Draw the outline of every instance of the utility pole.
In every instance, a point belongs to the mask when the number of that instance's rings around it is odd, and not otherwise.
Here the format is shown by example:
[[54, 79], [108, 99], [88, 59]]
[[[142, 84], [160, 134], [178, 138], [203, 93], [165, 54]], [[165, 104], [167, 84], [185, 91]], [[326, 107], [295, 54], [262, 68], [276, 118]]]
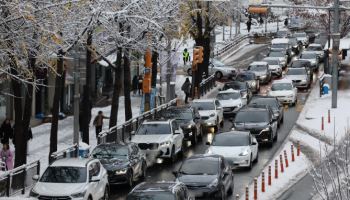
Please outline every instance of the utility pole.
[[332, 60], [332, 108], [337, 108], [337, 100], [338, 80], [338, 62], [339, 64], [338, 56], [340, 39], [339, 26], [339, 0], [335, 0], [334, 5], [334, 21], [333, 32], [332, 37], [333, 35]]
[[80, 107], [79, 109], [80, 97], [80, 93], [79, 88], [80, 90], [80, 85], [79, 81], [80, 77], [79, 69], [80, 57], [79, 59], [80, 54], [76, 51], [75, 50], [74, 67], [74, 121], [73, 144], [76, 144], [79, 148], [79, 113]]

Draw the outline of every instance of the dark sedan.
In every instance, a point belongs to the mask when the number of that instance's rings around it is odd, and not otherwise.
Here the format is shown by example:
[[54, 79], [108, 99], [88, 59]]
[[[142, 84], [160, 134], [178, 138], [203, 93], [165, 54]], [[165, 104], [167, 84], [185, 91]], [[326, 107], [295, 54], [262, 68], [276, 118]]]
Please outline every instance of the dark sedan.
[[179, 170], [174, 173], [176, 177], [177, 181], [182, 182], [186, 185], [189, 190], [196, 198], [203, 197], [213, 199], [226, 199], [227, 193], [232, 193], [234, 188], [233, 187], [233, 174], [231, 168], [223, 157], [218, 155], [194, 155], [183, 162]]
[[147, 166], [145, 156], [141, 152], [136, 144], [130, 143], [126, 145], [122, 144], [111, 143], [107, 144], [100, 144], [92, 151], [91, 156], [100, 160], [100, 161], [108, 173], [109, 184], [126, 184], [131, 187], [134, 182], [145, 178], [146, 174]]
[[231, 82], [225, 83], [225, 84], [222, 90], [226, 90], [231, 89], [240, 91], [242, 98], [246, 99], [248, 103], [252, 96], [252, 93], [251, 88], [250, 88], [248, 83], [247, 82], [233, 81]]
[[276, 97], [268, 96], [254, 96], [249, 104], [249, 106], [259, 105], [266, 106], [270, 106], [274, 114], [274, 116], [278, 121], [278, 126], [279, 126], [283, 123], [284, 119], [284, 110], [282, 106]]
[[260, 89], [260, 86], [259, 81], [255, 73], [246, 71], [238, 74], [237, 75], [235, 79], [235, 80], [243, 82], [247, 82], [248, 83], [250, 88], [253, 93], [258, 93]]

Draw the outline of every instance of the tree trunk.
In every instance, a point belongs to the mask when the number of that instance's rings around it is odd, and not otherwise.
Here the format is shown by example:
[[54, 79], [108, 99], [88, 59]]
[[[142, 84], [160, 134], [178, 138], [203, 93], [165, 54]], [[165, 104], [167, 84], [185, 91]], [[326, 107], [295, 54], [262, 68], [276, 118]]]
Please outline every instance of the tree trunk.
[[131, 97], [130, 99], [130, 95], [131, 89], [130, 87], [131, 83], [130, 64], [129, 49], [126, 48], [124, 54], [124, 63], [123, 61], [124, 67], [124, 91], [125, 115], [125, 121], [126, 121], [132, 118]]
[[[91, 110], [92, 106], [91, 99], [91, 89], [90, 91], [91, 85], [91, 51], [87, 49], [86, 52], [86, 83], [84, 87], [82, 103], [81, 109], [82, 109], [82, 116], [81, 122], [82, 122], [81, 126], [82, 136], [82, 141], [87, 144], [89, 144], [89, 126], [91, 118]], [[92, 30], [89, 30], [88, 33], [87, 44], [87, 48], [90, 48], [92, 44]]]
[[59, 50], [58, 54], [57, 65], [57, 74], [55, 82], [55, 89], [53, 102], [52, 111], [52, 119], [50, 137], [50, 145], [49, 158], [49, 162], [52, 161], [51, 156], [51, 154], [57, 151], [57, 142], [58, 122], [58, 116], [59, 112], [60, 98], [62, 95], [62, 90], [63, 74], [63, 65], [64, 60], [63, 58], [64, 54], [62, 50]]
[[157, 66], [158, 56], [158, 52], [154, 51], [152, 51], [152, 59], [151, 57], [152, 63], [152, 75], [151, 86], [152, 88], [156, 88], [157, 78], [157, 71], [158, 67]]

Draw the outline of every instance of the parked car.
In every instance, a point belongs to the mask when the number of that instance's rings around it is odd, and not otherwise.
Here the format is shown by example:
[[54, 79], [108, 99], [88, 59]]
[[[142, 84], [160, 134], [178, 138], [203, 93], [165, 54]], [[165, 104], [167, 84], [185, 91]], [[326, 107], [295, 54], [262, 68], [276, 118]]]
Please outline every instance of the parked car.
[[304, 46], [307, 46], [309, 43], [309, 39], [306, 33], [304, 32], [297, 32], [293, 34], [293, 37], [297, 38], [298, 42]]
[[219, 92], [216, 98], [220, 103], [223, 108], [223, 111], [224, 115], [228, 115], [237, 113], [242, 106], [246, 104], [247, 104], [246, 99], [244, 100], [242, 99], [241, 94], [239, 90], [227, 89], [229, 90], [221, 91]]
[[286, 74], [285, 78], [292, 81], [294, 86], [295, 86], [298, 88], [300, 88], [305, 89], [310, 88], [311, 83], [310, 81], [310, 77], [306, 69], [304, 68], [289, 68]]
[[272, 147], [274, 141], [276, 141], [278, 136], [277, 132], [278, 126], [277, 118], [275, 118], [273, 112], [270, 107], [266, 106], [265, 108], [246, 107], [241, 109], [237, 114], [233, 122], [233, 130], [244, 131], [250, 131], [255, 137], [259, 143], [266, 143]]
[[282, 75], [282, 70], [283, 66], [282, 65], [281, 60], [280, 58], [272, 57], [267, 57], [263, 59], [263, 62], [267, 62], [268, 64], [269, 69], [273, 76], [274, 75], [278, 77], [281, 77]]
[[[231, 78], [235, 76], [236, 74], [236, 69], [232, 67], [230, 67], [226, 65], [220, 61], [216, 59], [211, 59], [209, 65], [209, 73], [210, 75], [215, 74], [215, 75], [217, 79], [221, 79], [225, 77], [227, 78]], [[192, 69], [191, 65], [184, 67], [184, 71], [190, 76], [192, 76]]]
[[91, 156], [93, 158], [99, 159], [103, 166], [107, 171], [109, 184], [126, 184], [130, 187], [132, 187], [134, 182], [139, 180], [143, 180], [146, 176], [147, 165], [145, 156], [140, 150], [137, 145], [132, 143], [126, 144], [110, 143], [105, 144], [100, 144], [92, 151]]
[[255, 73], [255, 74], [258, 78], [260, 82], [260, 84], [265, 84], [271, 81], [271, 71], [269, 70], [269, 66], [267, 62], [252, 62], [248, 67], [248, 71]]
[[208, 154], [215, 154], [223, 156], [232, 168], [237, 166], [240, 167], [247, 167], [251, 170], [253, 163], [258, 161], [258, 145], [257, 140], [253, 137], [249, 131], [230, 131], [232, 132], [227, 132], [215, 135], [212, 142], [207, 142], [207, 145], [211, 145], [210, 146], [207, 151]]
[[274, 118], [277, 118], [278, 126], [283, 123], [284, 119], [284, 110], [283, 108], [276, 97], [268, 96], [254, 96], [248, 106], [253, 106], [258, 105], [265, 106], [269, 106], [273, 112], [274, 116]]
[[47, 167], [45, 171], [40, 178], [37, 174], [32, 178], [37, 181], [36, 183], [30, 192], [30, 197], [40, 199], [82, 199], [86, 200], [95, 199], [109, 199], [109, 185], [107, 172], [98, 159], [74, 158], [67, 158], [54, 161], [51, 165]]
[[231, 82], [225, 83], [222, 89], [223, 90], [233, 89], [234, 90], [239, 90], [241, 93], [242, 98], [246, 100], [243, 101], [249, 102], [249, 101], [253, 95], [248, 83], [247, 82], [233, 81]]
[[300, 55], [300, 59], [302, 60], [306, 60], [310, 61], [311, 65], [311, 67], [315, 72], [318, 68], [319, 62], [319, 58], [317, 53], [315, 52], [309, 51], [305, 51]]
[[255, 74], [255, 73], [247, 71], [242, 72], [238, 73], [235, 79], [235, 80], [243, 82], [247, 82], [249, 86], [249, 87], [253, 93], [258, 93], [260, 89], [260, 85], [259, 80]]
[[192, 194], [197, 198], [202, 197], [213, 199], [226, 199], [227, 193], [232, 193], [234, 188], [233, 184], [234, 178], [231, 168], [223, 157], [218, 155], [194, 155], [184, 161], [181, 165], [178, 171], [175, 171], [174, 174], [176, 177], [176, 181], [184, 183]]
[[202, 123], [203, 128], [207, 128], [205, 129], [208, 130], [208, 128], [214, 127], [216, 130], [214, 131], [218, 131], [218, 127], [224, 125], [223, 109], [219, 101], [215, 99], [194, 99], [192, 103], [192, 107], [198, 110], [199, 113], [201, 117]]
[[200, 138], [201, 140], [203, 136], [202, 129], [202, 122], [198, 110], [188, 106], [172, 106], [165, 110], [160, 113], [160, 117], [162, 118], [171, 119], [175, 119], [183, 131], [185, 140], [190, 140], [192, 145], [195, 145]]
[[268, 57], [275, 57], [280, 58], [281, 62], [281, 64], [283, 67], [284, 68], [286, 67], [289, 62], [288, 57], [288, 55], [287, 55], [282, 52], [278, 51], [270, 51], [268, 55]]
[[150, 156], [158, 158], [169, 158], [173, 163], [176, 159], [177, 154], [183, 151], [183, 146], [184, 136], [183, 131], [178, 124], [175, 119], [167, 119], [163, 120], [147, 120], [142, 123], [139, 128], [134, 134], [130, 142], [136, 143], [141, 150], [147, 155], [145, 156]]
[[319, 59], [319, 61], [322, 61], [324, 57], [324, 52], [323, 48], [321, 44], [317, 44], [313, 43], [314, 44], [310, 44], [307, 48], [307, 51], [311, 51], [316, 53]]
[[281, 103], [286, 104], [295, 105], [297, 101], [297, 88], [295, 87], [294, 86], [291, 80], [283, 79], [281, 80], [274, 80], [272, 84], [268, 94], [270, 96], [276, 97], [279, 101]]
[[184, 184], [180, 182], [143, 182], [139, 184], [127, 195], [126, 200], [194, 200], [194, 198], [189, 192], [185, 184]]

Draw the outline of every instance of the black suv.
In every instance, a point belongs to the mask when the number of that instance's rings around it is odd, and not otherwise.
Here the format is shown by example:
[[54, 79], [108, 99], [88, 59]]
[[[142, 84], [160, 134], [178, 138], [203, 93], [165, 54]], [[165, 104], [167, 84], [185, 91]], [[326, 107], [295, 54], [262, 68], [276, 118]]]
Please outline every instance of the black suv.
[[175, 119], [176, 121], [182, 129], [184, 134], [185, 140], [190, 140], [192, 145], [194, 145], [197, 143], [198, 139], [202, 139], [203, 135], [202, 128], [201, 123], [202, 125], [202, 121], [199, 114], [198, 110], [189, 106], [182, 106], [178, 107], [176, 106], [172, 106], [165, 110], [160, 113], [159, 116], [161, 118], [171, 119]]
[[259, 143], [266, 143], [272, 147], [274, 141], [276, 141], [278, 136], [277, 133], [278, 124], [277, 120], [274, 116], [273, 112], [270, 107], [267, 106], [263, 108], [262, 107], [256, 108], [258, 107], [245, 107], [240, 110], [237, 114], [234, 120], [233, 125], [233, 130], [244, 131], [250, 131], [252, 135], [254, 135]]
[[233, 89], [234, 90], [239, 90], [241, 94], [242, 98], [246, 99], [248, 103], [252, 96], [252, 93], [251, 88], [250, 88], [248, 83], [247, 82], [233, 81], [231, 82], [225, 83], [225, 84], [222, 89], [223, 90]]
[[284, 119], [284, 111], [282, 105], [281, 105], [276, 97], [268, 96], [254, 96], [250, 102], [248, 106], [250, 107], [259, 106], [270, 106], [274, 114], [274, 119], [275, 117], [278, 121], [278, 126], [283, 123]]
[[190, 194], [185, 184], [177, 182], [145, 182], [138, 184], [127, 196], [126, 200], [137, 200], [141, 199], [154, 200], [164, 200], [168, 199], [185, 200], [194, 200], [193, 196], [191, 195]]

